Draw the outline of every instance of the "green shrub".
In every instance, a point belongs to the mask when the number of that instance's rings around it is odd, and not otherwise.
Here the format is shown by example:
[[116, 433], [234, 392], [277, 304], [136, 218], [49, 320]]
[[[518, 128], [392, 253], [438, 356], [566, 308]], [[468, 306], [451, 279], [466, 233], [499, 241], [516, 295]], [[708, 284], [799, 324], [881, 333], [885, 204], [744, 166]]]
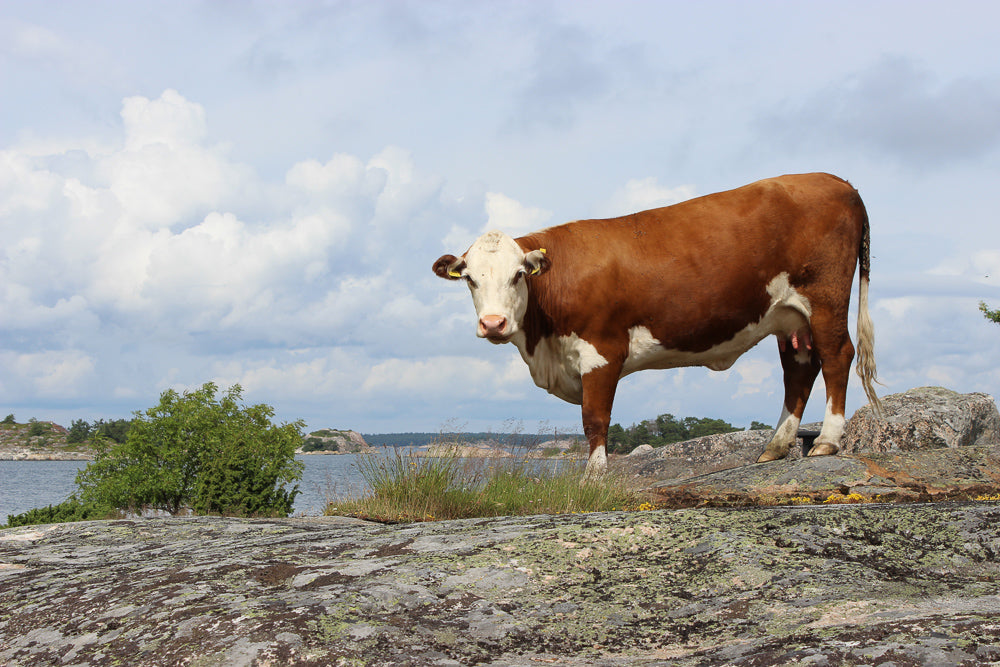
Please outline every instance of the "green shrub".
[[79, 521], [109, 518], [115, 514], [113, 509], [92, 504], [84, 504], [74, 497], [72, 497], [62, 503], [33, 509], [21, 514], [8, 516], [6, 527], [11, 528], [21, 526]]
[[238, 515], [287, 515], [298, 492], [297, 485], [288, 490], [284, 486], [301, 478], [302, 464], [295, 460], [294, 452], [301, 440], [302, 421], [277, 426], [270, 421], [275, 412], [269, 405], [240, 406], [242, 388], [236, 384], [216, 400], [217, 386], [207, 382], [198, 390], [181, 394], [169, 389], [161, 394], [159, 405], [142, 413], [136, 413], [123, 444], [99, 438], [94, 441], [95, 458], [76, 478], [82, 501], [129, 511], [160, 510], [175, 514], [188, 507], [199, 513], [216, 513]]
[[86, 441], [90, 436], [91, 432], [91, 428], [86, 420], [79, 419], [72, 422], [67, 435], [67, 443], [81, 443]]
[[303, 452], [323, 451], [339, 451], [339, 447], [338, 443], [326, 440], [320, 437], [314, 437], [311, 435], [303, 440], [302, 449]]
[[28, 436], [33, 437], [43, 435], [49, 431], [48, 427], [43, 423], [32, 417], [29, 422]]
[[127, 419], [118, 419], [106, 421], [102, 419], [96, 420], [91, 428], [91, 435], [96, 438], [100, 438], [112, 440], [119, 443], [126, 443], [128, 431], [131, 426], [132, 421]]
[[11, 413], [6, 416], [2, 422], [3, 424], [7, 424], [11, 425], [16, 424], [15, 417], [13, 413]]

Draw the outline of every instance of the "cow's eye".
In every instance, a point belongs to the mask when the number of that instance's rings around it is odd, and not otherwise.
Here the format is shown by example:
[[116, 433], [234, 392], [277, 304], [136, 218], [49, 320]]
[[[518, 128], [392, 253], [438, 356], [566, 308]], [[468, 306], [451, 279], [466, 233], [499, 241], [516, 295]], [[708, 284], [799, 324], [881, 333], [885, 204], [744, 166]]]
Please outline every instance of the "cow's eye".
[[522, 279], [524, 275], [524, 271], [518, 271], [511, 280], [511, 284], [512, 286], [517, 285], [518, 282]]

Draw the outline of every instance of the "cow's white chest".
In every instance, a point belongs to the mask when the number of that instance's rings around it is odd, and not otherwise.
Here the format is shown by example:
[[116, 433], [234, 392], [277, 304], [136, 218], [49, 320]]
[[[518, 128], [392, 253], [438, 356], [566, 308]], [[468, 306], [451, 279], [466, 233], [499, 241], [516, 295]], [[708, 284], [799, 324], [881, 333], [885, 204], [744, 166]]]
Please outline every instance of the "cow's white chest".
[[574, 333], [567, 336], [550, 337], [542, 338], [535, 347], [532, 354], [527, 353], [523, 335], [515, 337], [514, 341], [528, 367], [535, 384], [567, 402], [578, 404], [582, 404], [582, 376], [591, 371], [607, 364], [607, 360], [602, 356], [592, 344], [582, 339]]

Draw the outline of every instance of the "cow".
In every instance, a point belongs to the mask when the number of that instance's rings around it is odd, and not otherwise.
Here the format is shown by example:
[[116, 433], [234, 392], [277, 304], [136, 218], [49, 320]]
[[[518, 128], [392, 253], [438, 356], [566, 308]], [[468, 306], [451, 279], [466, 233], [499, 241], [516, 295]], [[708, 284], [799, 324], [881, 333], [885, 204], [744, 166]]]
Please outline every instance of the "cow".
[[723, 371], [767, 336], [776, 336], [784, 383], [784, 399], [778, 424], [758, 463], [784, 458], [794, 440], [816, 376], [822, 371], [827, 400], [822, 429], [808, 455], [837, 454], [844, 429], [846, 391], [855, 349], [848, 330], [848, 310], [856, 264], [859, 268], [857, 373], [874, 410], [881, 408], [872, 384], [876, 380], [873, 325], [868, 310], [870, 239], [868, 215], [857, 190], [846, 181], [827, 173], [784, 175], [672, 205], [615, 218], [575, 221], [516, 238], [495, 230], [480, 236], [461, 257], [445, 254], [432, 264], [434, 273], [443, 279], [467, 281], [477, 315], [477, 335], [495, 344], [514, 343], [537, 385], [561, 399], [582, 406], [582, 421], [590, 452], [585, 476], [602, 474], [607, 468], [606, 443], [618, 380], [639, 370], [699, 366]]

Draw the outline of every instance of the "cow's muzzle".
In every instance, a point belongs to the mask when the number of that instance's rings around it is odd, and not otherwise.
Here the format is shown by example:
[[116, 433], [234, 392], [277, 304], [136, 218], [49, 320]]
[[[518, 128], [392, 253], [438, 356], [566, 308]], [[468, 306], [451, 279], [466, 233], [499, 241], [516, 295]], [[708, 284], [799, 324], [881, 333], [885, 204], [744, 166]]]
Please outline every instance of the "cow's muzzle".
[[488, 315], [480, 317], [477, 334], [495, 343], [502, 343], [507, 341], [510, 335], [508, 329], [508, 322], [507, 318], [501, 315]]

